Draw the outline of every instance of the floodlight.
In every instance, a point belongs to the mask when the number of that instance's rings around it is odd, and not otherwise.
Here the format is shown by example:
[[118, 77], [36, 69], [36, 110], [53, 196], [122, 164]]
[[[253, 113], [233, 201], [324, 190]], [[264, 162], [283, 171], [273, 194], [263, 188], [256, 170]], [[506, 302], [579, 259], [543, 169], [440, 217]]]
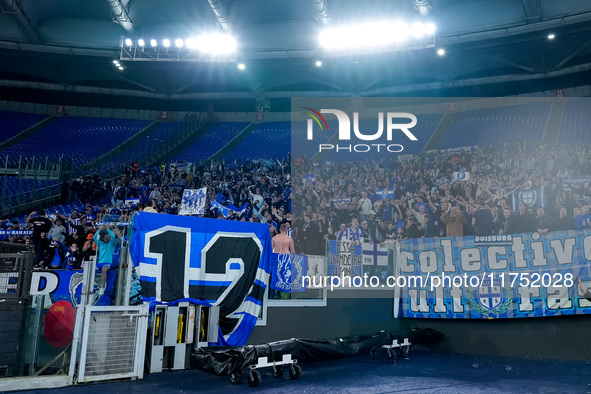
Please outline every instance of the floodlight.
[[419, 39], [425, 36], [425, 26], [423, 23], [417, 22], [412, 25], [411, 29], [411, 33], [415, 38]]
[[199, 51], [208, 53], [216, 55], [229, 54], [234, 53], [236, 50], [237, 44], [234, 38], [228, 35], [214, 33], [216, 34], [205, 34], [200, 36], [195, 39], [195, 46]]

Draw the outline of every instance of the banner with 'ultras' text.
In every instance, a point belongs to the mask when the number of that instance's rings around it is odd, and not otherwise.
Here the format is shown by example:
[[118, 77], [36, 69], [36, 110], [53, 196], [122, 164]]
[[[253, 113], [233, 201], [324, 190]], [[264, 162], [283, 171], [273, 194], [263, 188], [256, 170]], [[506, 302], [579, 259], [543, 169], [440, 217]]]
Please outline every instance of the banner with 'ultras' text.
[[135, 217], [130, 253], [139, 273], [144, 301], [173, 304], [184, 301], [206, 306], [220, 306], [220, 333], [217, 345], [226, 346], [237, 346], [245, 344], [255, 325], [261, 308], [270, 273], [272, 249], [269, 230], [266, 224], [220, 220], [140, 212]]
[[538, 233], [455, 238], [415, 239], [402, 241], [395, 276], [396, 285], [400, 288], [401, 308], [401, 317], [432, 318], [511, 318], [585, 314], [591, 314], [591, 303], [583, 298], [578, 283], [579, 277], [585, 287], [591, 287], [591, 235], [578, 231], [559, 231], [545, 234]]

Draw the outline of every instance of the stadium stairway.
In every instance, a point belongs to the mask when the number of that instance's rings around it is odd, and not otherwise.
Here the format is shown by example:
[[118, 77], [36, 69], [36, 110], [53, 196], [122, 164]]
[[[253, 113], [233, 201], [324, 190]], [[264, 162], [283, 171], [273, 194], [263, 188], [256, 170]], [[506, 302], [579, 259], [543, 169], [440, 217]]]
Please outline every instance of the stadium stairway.
[[94, 168], [101, 168], [102, 164], [120, 153], [152, 131], [159, 126], [159, 122], [153, 122], [112, 150], [95, 159], [89, 163], [83, 166], [83, 171]]
[[184, 151], [187, 147], [191, 146], [204, 135], [213, 127], [217, 124], [217, 122], [209, 121], [200, 126], [186, 132], [186, 135], [178, 140], [176, 144], [172, 144], [168, 150], [161, 151], [147, 159], [147, 163], [138, 163], [141, 165], [157, 164], [170, 161]]
[[542, 139], [542, 144], [548, 146], [552, 146], [557, 143], [563, 118], [566, 100], [562, 100], [553, 102], [548, 119], [546, 125]]
[[437, 127], [433, 133], [431, 137], [425, 146], [423, 152], [435, 149], [439, 149], [438, 148], [454, 117], [454, 113], [448, 113], [443, 116]]
[[52, 123], [58, 119], [58, 117], [49, 116], [42, 120], [28, 129], [26, 129], [10, 138], [7, 140], [0, 143], [0, 152], [19, 142], [27, 138], [35, 133], [39, 130], [47, 126]]
[[261, 124], [259, 123], [251, 123], [238, 134], [223, 147], [211, 157], [207, 160], [205, 164], [208, 165], [213, 161], [221, 160], [225, 156], [237, 146], [255, 129]]

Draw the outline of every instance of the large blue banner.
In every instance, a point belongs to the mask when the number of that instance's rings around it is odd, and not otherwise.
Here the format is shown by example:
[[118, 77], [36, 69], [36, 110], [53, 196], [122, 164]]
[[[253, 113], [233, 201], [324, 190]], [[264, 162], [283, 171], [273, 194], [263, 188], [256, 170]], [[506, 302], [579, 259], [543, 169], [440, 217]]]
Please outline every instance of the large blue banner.
[[270, 273], [272, 249], [269, 230], [266, 224], [178, 216], [140, 212], [135, 217], [133, 235], [130, 247], [130, 253], [139, 273], [144, 301], [174, 304], [185, 300], [199, 305], [220, 307], [220, 333], [217, 345], [239, 346], [245, 344], [255, 325], [261, 308]]
[[500, 236], [402, 240], [394, 280], [400, 291], [402, 317], [431, 318], [511, 318], [585, 314], [591, 314], [591, 303], [583, 298], [577, 282], [580, 277], [585, 287], [591, 287], [591, 234], [573, 231], [560, 231], [541, 235], [537, 233]]

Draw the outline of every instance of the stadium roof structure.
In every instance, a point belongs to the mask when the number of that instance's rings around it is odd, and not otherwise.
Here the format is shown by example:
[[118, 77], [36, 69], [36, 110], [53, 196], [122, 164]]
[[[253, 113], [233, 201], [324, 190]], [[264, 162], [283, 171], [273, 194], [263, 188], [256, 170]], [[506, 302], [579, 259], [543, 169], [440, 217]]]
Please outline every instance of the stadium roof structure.
[[[502, 96], [586, 85], [591, 68], [591, 2], [583, 0], [217, 0], [0, 0], [0, 99], [80, 105], [171, 110], [200, 110], [210, 105], [221, 111], [253, 111], [258, 103], [276, 110], [289, 110], [290, 97], [471, 96]], [[353, 23], [376, 23], [394, 21], [431, 21], [437, 28], [431, 45], [408, 49], [336, 53], [319, 45], [318, 37], [322, 29]], [[233, 35], [239, 44], [232, 56], [221, 59], [178, 56], [175, 39], [211, 32]], [[171, 39], [169, 50], [157, 45], [163, 56], [133, 57], [124, 44], [128, 37], [137, 54], [139, 38], [145, 40], [145, 51], [151, 50], [149, 40]], [[444, 57], [437, 54], [437, 49], [445, 49]], [[113, 66], [116, 59], [124, 70]], [[239, 63], [246, 65], [244, 71], [237, 68]]]

